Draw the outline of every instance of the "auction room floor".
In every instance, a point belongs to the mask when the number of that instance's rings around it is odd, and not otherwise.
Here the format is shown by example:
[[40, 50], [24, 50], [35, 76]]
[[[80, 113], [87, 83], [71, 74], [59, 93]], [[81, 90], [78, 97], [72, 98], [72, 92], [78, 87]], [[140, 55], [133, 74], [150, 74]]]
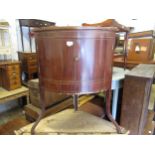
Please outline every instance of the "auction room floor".
[[[24, 126], [30, 123], [30, 122], [26, 120], [23, 108], [19, 106], [17, 106], [17, 107], [4, 113], [1, 113], [0, 116], [0, 135], [10, 135], [14, 134], [14, 131], [19, 129]], [[155, 85], [154, 85], [151, 93], [151, 97], [150, 102], [154, 103], [155, 97]]]

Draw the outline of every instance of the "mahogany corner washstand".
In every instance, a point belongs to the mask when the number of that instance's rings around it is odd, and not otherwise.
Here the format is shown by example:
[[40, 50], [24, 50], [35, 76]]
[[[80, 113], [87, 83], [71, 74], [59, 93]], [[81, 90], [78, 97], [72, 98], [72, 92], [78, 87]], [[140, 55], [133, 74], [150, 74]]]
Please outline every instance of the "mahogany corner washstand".
[[35, 128], [42, 117], [46, 109], [45, 106], [47, 102], [46, 98], [52, 92], [63, 93], [73, 95], [73, 103], [75, 111], [78, 109], [78, 95], [85, 94], [93, 93], [97, 93], [102, 91], [106, 91], [106, 112], [107, 116], [115, 125], [118, 133], [121, 133], [120, 127], [115, 121], [112, 116], [110, 111], [111, 99], [111, 92], [112, 70], [112, 65], [113, 51], [115, 43], [115, 33], [118, 29], [110, 27], [106, 28], [98, 27], [75, 27], [67, 26], [65, 27], [54, 27], [38, 28], [34, 30], [36, 41], [38, 55], [39, 65], [39, 78], [40, 82], [39, 84], [40, 88], [42, 111], [42, 113], [32, 128], [32, 134], [34, 134]]

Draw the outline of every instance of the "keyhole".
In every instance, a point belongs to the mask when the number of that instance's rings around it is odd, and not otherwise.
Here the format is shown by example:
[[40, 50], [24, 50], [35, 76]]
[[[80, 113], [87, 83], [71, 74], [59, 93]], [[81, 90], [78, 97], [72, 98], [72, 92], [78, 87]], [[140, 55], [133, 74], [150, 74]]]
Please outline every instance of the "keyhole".
[[73, 46], [74, 42], [73, 44], [73, 41], [68, 41], [67, 40], [66, 45], [69, 47]]

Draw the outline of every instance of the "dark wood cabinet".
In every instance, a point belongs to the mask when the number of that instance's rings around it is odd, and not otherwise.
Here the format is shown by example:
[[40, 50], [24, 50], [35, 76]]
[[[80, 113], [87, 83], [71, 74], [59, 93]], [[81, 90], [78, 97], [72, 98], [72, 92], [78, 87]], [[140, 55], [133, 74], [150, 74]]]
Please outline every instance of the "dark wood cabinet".
[[38, 54], [34, 53], [18, 52], [18, 56], [20, 61], [21, 61], [21, 64], [22, 72], [26, 73], [28, 77], [28, 80], [33, 79], [35, 73], [36, 75], [38, 72], [37, 57], [37, 55]]
[[144, 128], [146, 124], [148, 111], [149, 102], [150, 98], [150, 94], [153, 81], [153, 80], [155, 76], [155, 65], [148, 65], [143, 64], [139, 65], [126, 74], [124, 83], [123, 92], [123, 96], [121, 114], [120, 125], [124, 127], [129, 130], [131, 134], [143, 134], [144, 132]]
[[9, 90], [13, 90], [21, 87], [20, 70], [20, 62], [16, 61], [17, 62], [7, 61], [5, 62], [1, 62], [0, 64], [1, 80], [1, 86], [6, 89]]

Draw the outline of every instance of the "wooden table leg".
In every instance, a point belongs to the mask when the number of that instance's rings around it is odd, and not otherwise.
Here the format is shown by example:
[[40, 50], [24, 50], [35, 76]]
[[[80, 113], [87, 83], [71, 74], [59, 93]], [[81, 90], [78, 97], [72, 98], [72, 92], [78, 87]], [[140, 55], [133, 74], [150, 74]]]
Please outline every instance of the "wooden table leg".
[[29, 99], [29, 94], [27, 94], [26, 97], [27, 104], [31, 103], [30, 102]]
[[109, 120], [115, 125], [117, 132], [121, 134], [121, 130], [119, 125], [117, 123], [113, 118], [111, 114], [111, 90], [107, 90], [106, 93], [106, 114]]

